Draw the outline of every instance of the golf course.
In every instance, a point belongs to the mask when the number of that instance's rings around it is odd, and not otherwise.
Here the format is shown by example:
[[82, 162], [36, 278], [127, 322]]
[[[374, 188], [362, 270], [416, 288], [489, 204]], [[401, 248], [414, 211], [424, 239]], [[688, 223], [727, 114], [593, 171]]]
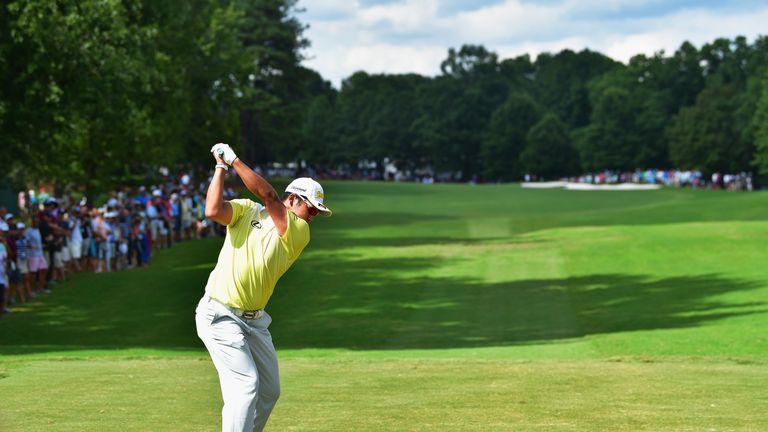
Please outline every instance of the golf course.
[[[585, 191], [524, 189], [516, 185], [428, 184], [336, 181], [322, 183], [334, 217], [314, 220], [309, 247], [279, 282], [267, 310], [274, 320], [270, 328], [280, 361], [282, 395], [266, 427], [271, 431], [768, 431], [768, 194], [666, 188], [653, 191]], [[214, 431], [220, 428], [221, 395], [216, 370], [195, 331], [194, 310], [219, 253], [222, 237], [178, 243], [157, 253], [149, 266], [121, 272], [79, 274], [0, 318], [0, 428], [3, 432], [40, 431]]]

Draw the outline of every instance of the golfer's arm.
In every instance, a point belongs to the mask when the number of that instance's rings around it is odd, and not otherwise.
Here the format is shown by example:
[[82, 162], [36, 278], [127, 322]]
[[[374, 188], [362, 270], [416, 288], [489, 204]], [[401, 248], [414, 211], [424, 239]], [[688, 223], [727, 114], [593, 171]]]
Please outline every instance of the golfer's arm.
[[233, 212], [230, 204], [223, 200], [223, 195], [225, 170], [221, 169], [215, 169], [212, 180], [207, 191], [205, 209], [205, 216], [210, 219], [223, 225], [228, 225], [231, 221]]
[[264, 204], [271, 217], [280, 236], [284, 234], [287, 228], [287, 210], [274, 188], [262, 177], [255, 172], [238, 158], [234, 161], [232, 165], [248, 190], [259, 198]]

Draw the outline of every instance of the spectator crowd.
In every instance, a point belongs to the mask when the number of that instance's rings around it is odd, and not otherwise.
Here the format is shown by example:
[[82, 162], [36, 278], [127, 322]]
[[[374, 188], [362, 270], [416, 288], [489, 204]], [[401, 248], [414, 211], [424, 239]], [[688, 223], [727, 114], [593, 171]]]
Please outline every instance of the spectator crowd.
[[[159, 249], [170, 248], [176, 243], [223, 233], [223, 227], [206, 219], [204, 213], [207, 182], [195, 184], [190, 174], [182, 173], [175, 177], [169, 176], [166, 168], [163, 183], [149, 187], [125, 188], [111, 192], [103, 206], [93, 206], [84, 198], [76, 201], [69, 193], [56, 198], [44, 190], [20, 192], [18, 196], [19, 215], [13, 214], [0, 206], [0, 314], [10, 312], [10, 307], [51, 292], [54, 285], [67, 279], [70, 274], [81, 272], [110, 272], [146, 266]], [[229, 188], [225, 193], [225, 198], [232, 198], [234, 194]]]
[[[598, 184], [615, 184], [624, 183], [647, 184], [657, 184], [674, 187], [685, 187], [719, 189], [734, 191], [752, 191], [754, 187], [752, 173], [725, 174], [718, 172], [713, 173], [708, 177], [698, 170], [666, 170], [648, 169], [646, 170], [636, 170], [632, 172], [623, 172], [607, 170], [596, 173], [590, 173], [561, 180], [575, 183]], [[537, 180], [534, 176], [526, 175], [524, 180], [528, 182]]]

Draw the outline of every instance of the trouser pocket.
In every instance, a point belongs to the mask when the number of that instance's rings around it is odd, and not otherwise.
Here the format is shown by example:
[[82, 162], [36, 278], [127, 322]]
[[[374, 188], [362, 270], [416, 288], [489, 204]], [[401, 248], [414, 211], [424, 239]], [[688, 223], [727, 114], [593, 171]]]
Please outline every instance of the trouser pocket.
[[195, 311], [195, 318], [198, 336], [202, 338], [204, 334], [207, 334], [210, 327], [216, 319], [218, 315], [209, 297], [205, 296], [200, 301]]

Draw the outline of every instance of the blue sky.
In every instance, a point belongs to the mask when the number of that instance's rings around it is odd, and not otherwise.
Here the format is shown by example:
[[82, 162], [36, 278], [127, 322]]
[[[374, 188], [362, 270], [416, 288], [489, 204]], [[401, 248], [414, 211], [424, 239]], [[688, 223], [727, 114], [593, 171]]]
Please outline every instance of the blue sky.
[[472, 1], [450, 0], [299, 0], [298, 6], [306, 10], [298, 18], [309, 27], [305, 34], [313, 45], [304, 53], [308, 58], [303, 64], [316, 70], [338, 87], [342, 79], [359, 70], [375, 73], [402, 73], [413, 72], [431, 76], [439, 73], [439, 64], [446, 56], [448, 49], [467, 43], [484, 45], [503, 59], [528, 53], [533, 57], [542, 52], [557, 52], [566, 48], [577, 50], [588, 48], [625, 62], [633, 55], [641, 53], [650, 54], [662, 50], [672, 52], [687, 40], [698, 47], [719, 37], [746, 36], [751, 42], [759, 35], [768, 35], [768, 0], [701, 1], [623, 0], [486, 0]]

